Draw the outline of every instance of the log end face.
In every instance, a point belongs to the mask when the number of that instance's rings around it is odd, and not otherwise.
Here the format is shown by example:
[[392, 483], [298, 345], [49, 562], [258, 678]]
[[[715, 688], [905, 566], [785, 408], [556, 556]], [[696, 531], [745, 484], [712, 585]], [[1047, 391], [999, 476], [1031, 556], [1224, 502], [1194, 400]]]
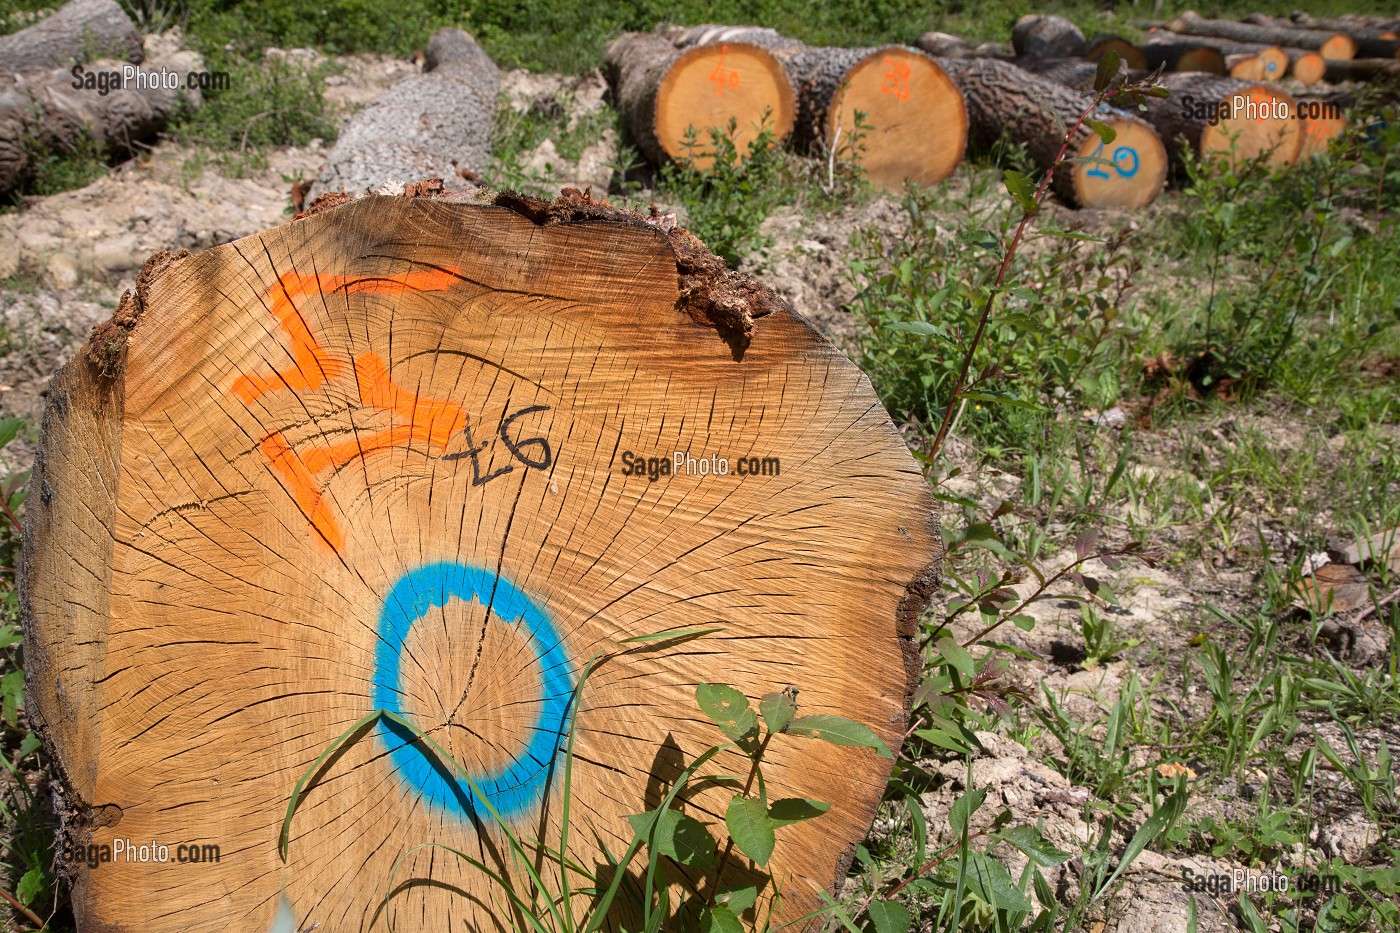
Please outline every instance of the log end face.
[[689, 161], [699, 168], [708, 168], [715, 158], [711, 131], [727, 134], [732, 120], [734, 146], [740, 158], [764, 129], [772, 132], [774, 145], [780, 145], [792, 133], [797, 109], [795, 91], [781, 63], [772, 53], [756, 45], [740, 42], [724, 42], [690, 49], [671, 62], [657, 88], [654, 101], [653, 122], [655, 136], [663, 152], [672, 159]]
[[1076, 157], [1097, 160], [1092, 163], [1075, 163], [1072, 174], [1074, 195], [1079, 205], [1086, 208], [1133, 209], [1144, 207], [1155, 199], [1165, 185], [1168, 161], [1166, 149], [1158, 133], [1150, 125], [1133, 116], [1117, 115], [1104, 120], [1115, 132], [1115, 140], [1105, 145], [1096, 134], [1091, 133], [1076, 153]]
[[1299, 156], [1303, 140], [1302, 122], [1294, 117], [1297, 103], [1292, 96], [1272, 85], [1259, 83], [1237, 88], [1218, 101], [1222, 116], [1218, 123], [1205, 126], [1201, 133], [1199, 148], [1201, 156], [1224, 157], [1232, 166], [1263, 156], [1269, 165], [1284, 166], [1293, 164]]
[[825, 119], [825, 138], [839, 153], [855, 158], [871, 182], [886, 191], [900, 191], [906, 183], [934, 185], [950, 176], [963, 159], [968, 137], [968, 114], [963, 95], [942, 67], [923, 51], [901, 47], [892, 47], [874, 51], [847, 70], [843, 86], [832, 97]]

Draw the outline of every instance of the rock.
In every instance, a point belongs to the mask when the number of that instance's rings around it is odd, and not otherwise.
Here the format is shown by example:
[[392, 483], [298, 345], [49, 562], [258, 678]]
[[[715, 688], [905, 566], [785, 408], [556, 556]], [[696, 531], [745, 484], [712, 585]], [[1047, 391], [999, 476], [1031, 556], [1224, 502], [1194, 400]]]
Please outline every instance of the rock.
[[73, 257], [66, 253], [56, 253], [49, 258], [44, 276], [48, 284], [61, 291], [70, 289], [77, 285], [79, 278], [79, 268]]

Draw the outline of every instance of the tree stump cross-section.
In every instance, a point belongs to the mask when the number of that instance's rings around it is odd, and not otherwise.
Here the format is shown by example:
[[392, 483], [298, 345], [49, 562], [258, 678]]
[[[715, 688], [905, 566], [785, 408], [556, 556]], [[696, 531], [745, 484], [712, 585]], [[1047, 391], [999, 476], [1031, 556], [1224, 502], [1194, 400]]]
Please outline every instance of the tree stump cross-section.
[[[284, 897], [301, 929], [509, 929], [511, 912], [488, 876], [439, 846], [449, 846], [525, 885], [486, 802], [529, 844], [559, 844], [562, 809], [561, 747], [575, 733], [569, 858], [600, 873], [633, 839], [626, 817], [656, 807], [683, 767], [724, 738], [694, 706], [698, 683], [730, 683], [751, 698], [794, 686], [802, 713], [848, 716], [898, 748], [918, 667], [913, 638], [941, 556], [931, 492], [863, 374], [764, 287], [727, 269], [686, 232], [588, 201], [368, 196], [195, 256], [161, 254], [50, 390], [21, 571], [30, 715], [50, 748], [62, 788], [62, 835], [80, 929], [267, 932]], [[838, 885], [883, 793], [891, 763], [868, 750], [780, 736], [764, 766], [770, 794], [831, 802], [822, 817], [781, 829], [767, 869], [733, 858], [725, 878], [751, 880], [780, 923], [804, 916]], [[473, 778], [474, 791], [410, 731], [384, 717], [331, 755], [299, 800], [283, 862], [278, 839], [293, 787], [334, 741], [378, 709], [394, 713], [434, 740]], [[665, 873], [678, 930], [716, 883], [702, 871], [672, 865]], [[725, 794], [709, 788], [685, 799], [684, 810], [723, 840]], [[718, 630], [701, 639], [620, 649], [635, 636], [699, 626]], [[712, 762], [716, 773], [740, 773], [745, 759], [730, 750]], [[585, 663], [607, 657], [577, 692]], [[169, 857], [122, 858], [141, 846]], [[547, 879], [558, 863], [538, 856]]]

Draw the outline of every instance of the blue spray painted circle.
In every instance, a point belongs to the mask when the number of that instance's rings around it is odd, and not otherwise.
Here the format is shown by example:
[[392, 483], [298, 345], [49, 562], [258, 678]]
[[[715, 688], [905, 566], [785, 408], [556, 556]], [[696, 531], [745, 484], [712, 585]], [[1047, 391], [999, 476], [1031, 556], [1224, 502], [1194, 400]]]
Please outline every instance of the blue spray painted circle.
[[[567, 734], [573, 683], [569, 660], [551, 620], [529, 597], [507, 580], [487, 570], [449, 562], [426, 565], [404, 575], [390, 590], [381, 613], [373, 688], [373, 707], [402, 715], [401, 658], [409, 632], [416, 621], [455, 597], [467, 602], [475, 599], [505, 624], [523, 624], [538, 670], [539, 713], [523, 750], [503, 769], [471, 774], [472, 782], [504, 819], [519, 814], [541, 800], [549, 774]], [[413, 733], [396, 723], [381, 718], [376, 730], [400, 779], [413, 788], [434, 808], [466, 819], [487, 814], [471, 787], [451, 771], [431, 748], [415, 740]]]

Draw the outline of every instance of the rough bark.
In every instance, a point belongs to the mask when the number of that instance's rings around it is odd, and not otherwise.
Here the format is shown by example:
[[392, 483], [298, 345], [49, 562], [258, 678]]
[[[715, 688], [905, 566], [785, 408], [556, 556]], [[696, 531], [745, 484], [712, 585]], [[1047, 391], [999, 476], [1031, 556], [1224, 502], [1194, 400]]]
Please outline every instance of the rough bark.
[[1083, 56], [1086, 46], [1085, 37], [1075, 24], [1062, 16], [1052, 15], [1026, 14], [1018, 19], [1012, 28], [1012, 44], [1018, 56], [1062, 58]]
[[[942, 552], [933, 495], [863, 373], [766, 287], [728, 269], [685, 231], [577, 196], [550, 203], [506, 194], [487, 204], [458, 191], [441, 196], [357, 198], [214, 250], [156, 256], [84, 353], [59, 372], [49, 397], [25, 531], [20, 586], [30, 716], [62, 770], [60, 858], [73, 869], [77, 928], [115, 933], [266, 932], [285, 901], [299, 930], [492, 930], [524, 926], [483, 871], [424, 843], [465, 851], [522, 891], [530, 882], [483, 804], [492, 804], [549, 884], [557, 884], [561, 815], [565, 735], [574, 734], [567, 859], [592, 871], [634, 838], [626, 817], [656, 807], [681, 770], [725, 737], [696, 710], [696, 684], [729, 683], [750, 699], [792, 687], [801, 714], [836, 713], [865, 723], [897, 752], [918, 681], [917, 621], [937, 584]], [[660, 929], [691, 929], [695, 904], [681, 885], [756, 884], [759, 916], [806, 931], [876, 813], [894, 762], [871, 751], [778, 735], [763, 762], [768, 795], [831, 801], [830, 813], [783, 829], [766, 870], [732, 858], [723, 877], [660, 866], [673, 910]], [[120, 840], [169, 846], [171, 857], [94, 864], [74, 857]], [[693, 785], [684, 809], [722, 833], [725, 789]], [[283, 862], [278, 836], [294, 786], [342, 738], [296, 805]], [[633, 455], [674, 461], [674, 450], [692, 458], [661, 475], [631, 470]], [[218, 862], [178, 864], [175, 845], [219, 846]], [[428, 732], [435, 748], [384, 719], [355, 724], [382, 708]], [[710, 762], [714, 773], [739, 773], [746, 759], [731, 747]], [[638, 644], [648, 634], [718, 628], [707, 637]], [[694, 464], [722, 459], [761, 468], [700, 474]], [[606, 928], [640, 928], [624, 906]], [[473, 787], [442, 763], [437, 747], [474, 779]]]
[[[182, 52], [140, 68], [113, 59], [90, 62], [85, 73], [105, 80], [125, 67], [133, 69], [126, 83], [113, 79], [105, 95], [98, 88], [72, 87], [75, 80], [72, 70], [62, 68], [20, 75], [0, 85], [0, 194], [11, 190], [25, 178], [34, 157], [43, 152], [71, 153], [80, 150], [88, 139], [100, 155], [116, 156], [132, 152], [135, 144], [155, 136], [182, 107], [198, 108], [203, 101], [198, 91], [183, 89], [187, 73], [203, 66], [196, 52]], [[173, 90], [153, 80], [162, 74], [175, 76], [182, 87]]]
[[1167, 24], [1170, 30], [1179, 34], [1228, 39], [1233, 41], [1309, 49], [1319, 51], [1327, 58], [1349, 59], [1355, 56], [1355, 42], [1344, 33], [1268, 26], [1222, 20], [1209, 20], [1189, 11]]
[[400, 80], [346, 122], [307, 199], [334, 192], [360, 193], [387, 185], [400, 185], [432, 177], [442, 178], [448, 187], [467, 187], [470, 183], [457, 173], [459, 168], [480, 175], [488, 168], [499, 79], [497, 67], [470, 35], [457, 29], [444, 29], [432, 36], [425, 50], [427, 71]]
[[[1039, 59], [1019, 58], [1013, 63], [1022, 69], [1064, 85], [1076, 91], [1087, 94], [1093, 91], [1097, 70], [1097, 64], [1079, 59]], [[1117, 88], [1127, 82], [1136, 81], [1146, 77], [1148, 72], [1121, 69], [1109, 85]]]
[[1200, 72], [1222, 75], [1228, 74], [1225, 58], [1220, 50], [1209, 44], [1198, 42], [1160, 39], [1143, 43], [1140, 47], [1146, 62], [1146, 68], [1152, 70], [1160, 67], [1167, 71], [1180, 72]]
[[633, 139], [643, 156], [655, 164], [665, 163], [673, 156], [662, 147], [656, 133], [656, 95], [662, 79], [681, 53], [671, 41], [654, 33], [635, 32], [622, 34], [607, 47], [606, 58], [617, 107], [626, 121]]
[[[705, 168], [713, 157], [712, 129], [727, 133], [732, 119], [736, 151], [741, 157], [763, 129], [770, 130], [778, 145], [791, 134], [797, 111], [796, 93], [786, 72], [764, 45], [726, 38], [718, 42], [681, 45], [661, 33], [628, 33], [611, 42], [606, 55], [615, 99], [642, 154], [655, 164], [682, 158]], [[696, 135], [694, 147], [687, 147], [687, 131], [693, 129]]]
[[87, 63], [100, 59], [116, 59], [140, 65], [144, 55], [142, 34], [115, 0], [71, 0], [48, 17], [13, 34], [0, 36], [0, 71], [11, 73], [40, 72]]
[[[1191, 74], [1167, 74], [1162, 80], [1173, 95], [1167, 100], [1149, 100], [1146, 118], [1157, 128], [1175, 162], [1183, 159], [1188, 148], [1198, 156], [1221, 155], [1233, 163], [1265, 155], [1271, 164], [1288, 165], [1296, 161], [1302, 144], [1302, 122], [1293, 118], [1294, 98], [1272, 85], [1229, 78]], [[1216, 112], [1221, 117], [1214, 123], [1199, 114], [1196, 105], [1210, 106], [1232, 103], [1237, 97], [1250, 101], [1278, 100], [1287, 110], [1289, 116], [1264, 120], [1250, 119], [1232, 109]], [[1230, 139], [1236, 137], [1233, 151]]]
[[[1043, 171], [1054, 165], [1066, 133], [1093, 104], [1093, 96], [1012, 64], [991, 59], [950, 60], [943, 64], [964, 94], [968, 106], [972, 143], [985, 149], [995, 143], [1003, 133], [1010, 132], [1015, 140], [1025, 143], [1030, 156]], [[1103, 197], [1114, 206], [1147, 204], [1159, 193], [1165, 179], [1165, 152], [1155, 134], [1138, 118], [1123, 111], [1110, 110], [1091, 117], [1129, 133], [1128, 127], [1145, 151], [1133, 154], [1134, 175], [1115, 179], [1120, 189], [1131, 191], [1131, 197], [1121, 199], [1116, 192], [1093, 190], [1093, 197]], [[1100, 206], [1086, 201], [1092, 179], [1086, 174], [1102, 167], [1063, 164], [1056, 169], [1051, 185], [1059, 198], [1072, 206]], [[1097, 135], [1086, 125], [1079, 125], [1065, 151], [1065, 158], [1104, 157]], [[1045, 60], [1021, 58], [1017, 62], [1035, 63], [1034, 67], [1048, 67]], [[1092, 72], [1097, 66], [1081, 62], [1075, 64]]]

